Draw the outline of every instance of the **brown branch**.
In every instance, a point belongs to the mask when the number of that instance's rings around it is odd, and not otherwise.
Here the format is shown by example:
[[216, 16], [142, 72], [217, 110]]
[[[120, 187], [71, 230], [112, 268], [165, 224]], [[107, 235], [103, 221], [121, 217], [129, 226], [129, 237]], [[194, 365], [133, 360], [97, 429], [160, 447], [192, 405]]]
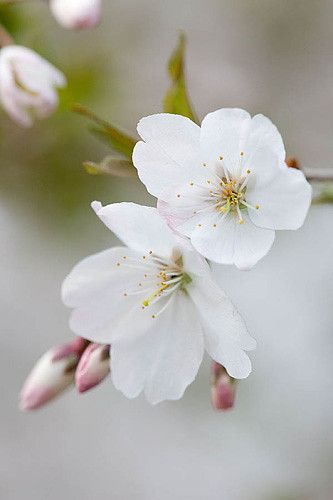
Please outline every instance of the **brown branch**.
[[305, 168], [307, 169], [303, 169], [303, 171], [308, 181], [318, 182], [322, 182], [333, 181], [333, 168]]
[[308, 181], [318, 182], [322, 182], [333, 181], [333, 168], [303, 168], [297, 158], [293, 157], [287, 157], [285, 161], [288, 167], [297, 169], [302, 170]]

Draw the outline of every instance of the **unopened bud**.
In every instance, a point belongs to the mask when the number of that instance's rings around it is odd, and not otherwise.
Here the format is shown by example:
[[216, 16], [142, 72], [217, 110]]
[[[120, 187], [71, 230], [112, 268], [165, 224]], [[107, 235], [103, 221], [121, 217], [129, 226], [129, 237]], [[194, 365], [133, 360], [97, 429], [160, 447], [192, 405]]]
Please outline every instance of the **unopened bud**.
[[101, 17], [101, 0], [50, 0], [50, 8], [57, 21], [64, 27], [70, 29], [79, 29], [92, 28], [99, 24]]
[[85, 350], [81, 358], [75, 373], [75, 381], [77, 389], [81, 393], [85, 392], [99, 384], [106, 378], [110, 371], [110, 345], [103, 345], [91, 342]]
[[32, 50], [22, 46], [16, 45], [10, 45], [3, 47], [0, 51], [0, 103], [12, 119], [21, 126], [28, 127], [32, 126], [35, 118], [46, 118], [55, 111], [59, 101], [56, 89], [66, 86], [66, 79], [62, 72], [61, 72], [38, 54]]
[[37, 362], [25, 382], [21, 392], [19, 405], [21, 410], [26, 411], [37, 409], [43, 406], [62, 392], [74, 382], [75, 369], [84, 350], [87, 345], [87, 341], [78, 337], [71, 342], [51, 349], [44, 354]]
[[235, 399], [236, 382], [233, 378], [229, 376], [224, 367], [218, 363], [213, 360], [212, 367], [212, 376], [211, 395], [211, 399], [213, 407], [217, 410], [227, 410], [233, 407]]

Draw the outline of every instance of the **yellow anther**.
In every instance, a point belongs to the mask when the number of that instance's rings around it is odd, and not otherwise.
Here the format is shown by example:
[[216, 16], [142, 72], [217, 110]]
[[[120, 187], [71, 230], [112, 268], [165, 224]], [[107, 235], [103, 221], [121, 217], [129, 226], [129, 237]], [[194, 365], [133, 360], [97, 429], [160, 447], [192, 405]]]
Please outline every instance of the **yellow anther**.
[[190, 182], [190, 186], [193, 186], [195, 184], [192, 182]]
[[203, 163], [203, 166], [206, 167], [207, 167], [207, 163]]
[[154, 313], [151, 317], [154, 319], [155, 317], [156, 319], [156, 315]]
[[249, 169], [247, 169], [246, 173], [249, 174], [251, 173], [251, 170]]
[[258, 204], [254, 207], [258, 210], [260, 207], [260, 205]]
[[167, 287], [168, 289], [168, 285], [162, 283], [162, 286], [154, 292], [146, 299], [143, 302], [143, 306], [148, 307], [150, 302], [157, 296], [161, 296], [160, 295]]
[[222, 161], [224, 158], [223, 156], [220, 156], [219, 159], [220, 160]]
[[244, 219], [239, 219], [238, 223], [240, 224], [244, 224]]
[[244, 156], [244, 152], [242, 150], [240, 153], [240, 156]]
[[213, 227], [216, 228], [217, 226], [217, 224], [213, 224]]

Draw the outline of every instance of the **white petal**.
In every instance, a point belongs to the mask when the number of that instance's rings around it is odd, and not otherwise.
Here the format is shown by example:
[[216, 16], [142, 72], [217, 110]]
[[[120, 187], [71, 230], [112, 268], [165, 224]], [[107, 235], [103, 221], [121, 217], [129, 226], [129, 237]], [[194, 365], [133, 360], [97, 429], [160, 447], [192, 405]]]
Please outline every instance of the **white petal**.
[[[115, 247], [85, 258], [77, 264], [74, 267], [65, 279], [62, 285], [62, 299], [65, 305], [69, 307], [76, 307], [90, 304], [96, 297], [97, 294], [104, 294], [106, 289], [110, 286], [121, 285], [124, 280], [128, 279], [127, 274], [132, 274], [135, 269], [124, 267], [125, 262], [128, 258], [139, 259], [140, 255], [136, 252], [124, 247]], [[139, 276], [140, 271], [135, 272]]]
[[277, 128], [268, 118], [261, 114], [257, 114], [252, 119], [248, 131], [248, 135], [244, 144], [244, 163], [252, 162], [253, 158], [258, 151], [262, 149], [266, 149], [270, 150], [272, 156], [276, 156], [278, 160], [279, 164], [283, 164], [286, 156], [282, 138]]
[[174, 247], [177, 246], [174, 234], [167, 224], [161, 217], [156, 208], [142, 206], [132, 203], [115, 203], [102, 207], [101, 203], [94, 201], [92, 207], [98, 216], [109, 229], [130, 248], [145, 253], [152, 251], [154, 254], [165, 257], [170, 256]]
[[211, 271], [209, 265], [203, 256], [196, 251], [189, 241], [189, 247], [183, 246], [182, 249], [182, 253], [183, 265], [184, 271], [190, 275], [205, 276], [209, 275]]
[[297, 169], [285, 167], [276, 171], [274, 178], [264, 183], [261, 182], [248, 189], [246, 196], [248, 202], [254, 205], [258, 204], [260, 208], [257, 210], [250, 210], [249, 215], [253, 223], [260, 227], [279, 230], [286, 229], [297, 229], [303, 225], [306, 216], [311, 203], [311, 196], [312, 190], [303, 173]]
[[138, 295], [124, 295], [130, 290], [139, 288], [138, 284], [144, 277], [144, 270], [126, 267], [127, 260], [138, 258], [136, 253], [126, 248], [114, 248], [88, 257], [75, 266], [71, 273], [64, 280], [62, 288], [62, 297], [65, 304], [70, 307], [75, 307], [70, 319], [70, 329], [76, 334], [97, 342], [107, 343], [111, 342], [114, 329], [118, 321], [122, 320], [129, 310], [139, 303], [141, 299]]
[[229, 172], [235, 175], [239, 175], [240, 161], [240, 156], [251, 120], [250, 116], [245, 110], [234, 108], [224, 108], [208, 114], [204, 119], [201, 126], [200, 144], [202, 157], [203, 161], [208, 163], [209, 167], [214, 168], [215, 165], [219, 163], [219, 158], [223, 156], [223, 161]]
[[205, 183], [188, 183], [178, 188], [177, 191], [170, 191], [168, 194], [168, 203], [159, 201], [158, 206], [158, 210], [165, 219], [170, 227], [181, 234], [190, 237], [195, 228], [200, 224], [210, 220], [212, 225], [216, 221], [213, 219], [220, 216], [215, 207], [216, 201], [211, 195], [210, 189], [216, 189], [221, 190], [217, 183], [221, 180], [218, 178], [218, 182], [212, 174], [209, 179], [205, 179]]
[[223, 365], [231, 376], [235, 378], [246, 378], [251, 371], [251, 363], [247, 355], [243, 349], [254, 349], [256, 345], [255, 340], [248, 334], [245, 323], [231, 302], [222, 290], [211, 280], [206, 279], [196, 279], [192, 286], [188, 288], [189, 293], [197, 307], [200, 316], [204, 331], [205, 343], [205, 347], [212, 358]]
[[123, 392], [126, 397], [133, 398], [139, 395], [143, 390], [149, 402], [155, 404], [166, 399], [177, 399], [181, 398], [186, 388], [195, 378], [203, 356], [203, 339], [200, 325], [197, 319], [194, 307], [189, 298], [181, 292], [172, 299], [170, 306], [157, 317], [153, 319], [149, 310], [137, 310], [132, 312], [117, 330], [117, 338], [112, 345], [112, 377], [115, 387]]
[[169, 114], [157, 114], [141, 119], [138, 125], [138, 132], [145, 142], [137, 142], [133, 152], [133, 162], [137, 169], [139, 177], [151, 194], [167, 201], [165, 192], [194, 179], [198, 175], [200, 176], [203, 169], [200, 165], [200, 152], [199, 148], [200, 128], [188, 118], [182, 116]]
[[256, 341], [249, 334], [245, 323], [243, 319], [224, 291], [220, 288], [212, 278], [212, 272], [203, 277], [196, 277], [188, 287], [188, 291], [198, 310], [200, 317], [204, 319], [205, 329], [208, 324], [208, 331], [215, 331], [215, 335], [222, 337], [227, 341], [235, 344], [242, 349], [247, 350], [252, 350], [256, 348]]
[[242, 211], [242, 215], [244, 220], [244, 224], [239, 224], [236, 216], [230, 213], [225, 217], [221, 216], [215, 221], [216, 227], [209, 223], [196, 228], [191, 237], [191, 241], [194, 247], [205, 257], [217, 263], [224, 264], [234, 264], [241, 269], [248, 269], [252, 267], [263, 257], [267, 254], [273, 243], [275, 234], [273, 230], [260, 228], [254, 225], [247, 215], [246, 211]]

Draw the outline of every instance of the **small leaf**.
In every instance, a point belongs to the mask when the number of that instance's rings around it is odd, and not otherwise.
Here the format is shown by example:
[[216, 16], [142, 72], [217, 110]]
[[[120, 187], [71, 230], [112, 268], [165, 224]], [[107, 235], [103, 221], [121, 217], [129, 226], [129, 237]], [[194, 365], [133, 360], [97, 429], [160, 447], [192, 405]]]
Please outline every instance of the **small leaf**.
[[164, 112], [186, 116], [198, 124], [198, 120], [193, 110], [187, 93], [185, 77], [185, 56], [186, 40], [185, 36], [182, 32], [180, 35], [178, 44], [171, 57], [168, 64], [168, 73], [172, 82], [170, 87], [165, 96], [163, 103]]
[[87, 117], [95, 123], [95, 125], [89, 129], [97, 136], [105, 141], [116, 151], [122, 154], [131, 160], [133, 150], [137, 140], [109, 123], [103, 120], [79, 104], [72, 105], [72, 111]]
[[131, 162], [125, 159], [119, 158], [117, 157], [107, 156], [99, 163], [88, 161], [83, 163], [86, 172], [92, 175], [104, 175], [102, 174], [111, 175], [117, 177], [137, 177], [137, 172], [135, 168]]

